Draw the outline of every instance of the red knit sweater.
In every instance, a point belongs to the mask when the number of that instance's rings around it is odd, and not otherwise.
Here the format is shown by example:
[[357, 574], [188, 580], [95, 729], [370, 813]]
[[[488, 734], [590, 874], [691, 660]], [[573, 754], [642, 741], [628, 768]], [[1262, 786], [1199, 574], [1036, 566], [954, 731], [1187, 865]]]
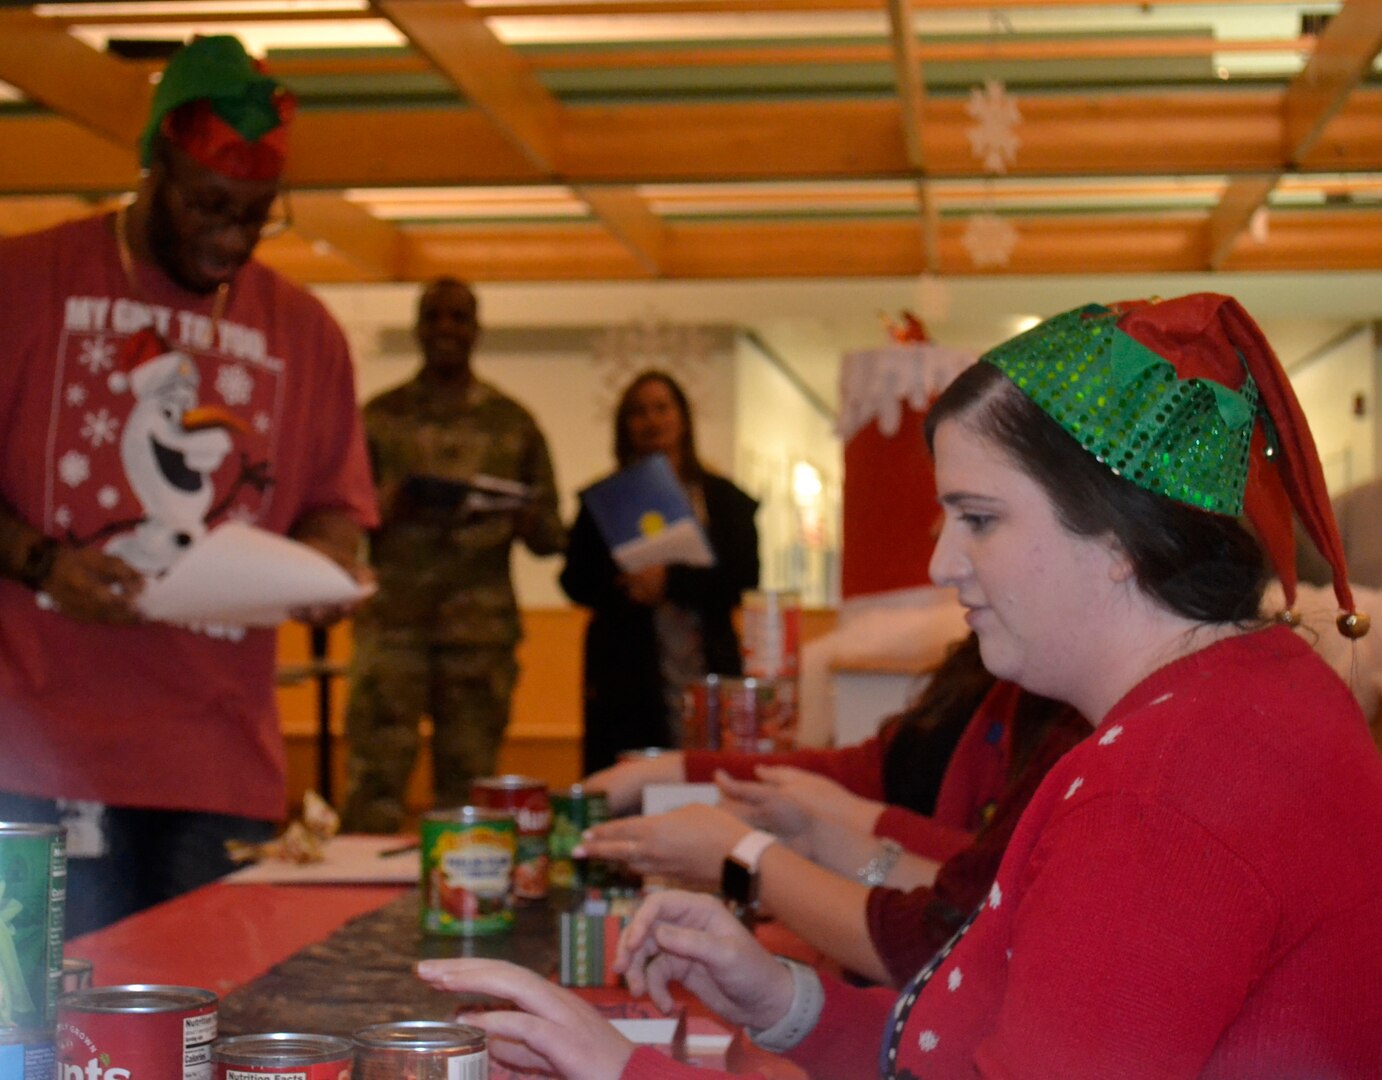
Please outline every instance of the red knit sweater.
[[[1238, 1080], [1362, 1080], [1382, 1075], [1382, 762], [1350, 693], [1303, 642], [1281, 627], [1223, 641], [1160, 670], [1129, 693], [1091, 737], [1053, 768], [1017, 828], [984, 911], [924, 985], [902, 997], [901, 1024], [886, 1076], [941, 1078], [1234, 1078]], [[877, 1049], [896, 999], [890, 992], [857, 990], [829, 980], [822, 1022], [791, 1056], [817, 1076], [834, 1080], [878, 1076]], [[625, 1080], [708, 1075], [671, 1072], [636, 1054]]]

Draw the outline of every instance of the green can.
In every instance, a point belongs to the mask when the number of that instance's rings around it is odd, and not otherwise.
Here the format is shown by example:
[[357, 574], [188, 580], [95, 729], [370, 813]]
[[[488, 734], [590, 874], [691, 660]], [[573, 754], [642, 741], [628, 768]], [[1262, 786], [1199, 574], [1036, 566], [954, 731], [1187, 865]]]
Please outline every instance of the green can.
[[66, 881], [65, 830], [56, 825], [0, 822], [0, 1040], [13, 1041], [9, 1037], [24, 1032], [48, 1033], [50, 1038], [56, 1022], [56, 1003], [61, 990]]
[[424, 814], [420, 823], [421, 875], [421, 927], [425, 933], [460, 936], [484, 935], [508, 930], [513, 924], [511, 889], [518, 828], [511, 813], [469, 806]]
[[579, 784], [550, 794], [552, 822], [549, 844], [549, 881], [556, 888], [578, 888], [601, 883], [604, 876], [603, 864], [592, 864], [572, 858], [572, 851], [579, 844], [583, 831], [593, 825], [609, 820], [607, 797], [603, 791], [589, 791]]

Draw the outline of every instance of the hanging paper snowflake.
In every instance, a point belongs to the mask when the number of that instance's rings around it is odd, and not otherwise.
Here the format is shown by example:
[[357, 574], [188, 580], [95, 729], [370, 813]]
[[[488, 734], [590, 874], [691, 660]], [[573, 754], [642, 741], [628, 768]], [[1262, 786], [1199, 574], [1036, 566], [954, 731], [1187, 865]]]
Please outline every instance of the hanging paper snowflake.
[[989, 211], [969, 216], [962, 241], [975, 268], [1007, 266], [1019, 237], [1016, 228], [1006, 219]]
[[966, 111], [976, 122], [967, 132], [973, 155], [981, 161], [985, 171], [995, 174], [1006, 173], [1008, 166], [1014, 162], [1021, 141], [1015, 130], [1022, 118], [1015, 101], [1007, 95], [1006, 88], [1001, 80], [987, 79], [982, 89], [975, 86], [971, 91]]

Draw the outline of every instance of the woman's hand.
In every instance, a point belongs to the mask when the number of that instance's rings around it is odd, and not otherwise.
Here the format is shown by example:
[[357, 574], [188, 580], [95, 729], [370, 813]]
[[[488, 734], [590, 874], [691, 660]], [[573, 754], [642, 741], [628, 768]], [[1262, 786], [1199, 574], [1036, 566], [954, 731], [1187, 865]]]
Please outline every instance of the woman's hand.
[[665, 566], [658, 565], [621, 575], [619, 581], [626, 594], [635, 603], [646, 606], [655, 606], [665, 598], [667, 570]]
[[677, 891], [652, 893], [640, 906], [619, 940], [613, 969], [624, 974], [629, 990], [637, 996], [646, 993], [663, 1012], [674, 1004], [667, 986], [674, 981], [684, 986], [716, 1013], [733, 1024], [760, 1029], [770, 1027], [786, 1014], [794, 998], [791, 972], [757, 942], [749, 931], [714, 897]]
[[669, 752], [658, 756], [627, 761], [593, 773], [582, 781], [583, 787], [606, 792], [609, 810], [612, 815], [621, 815], [636, 812], [640, 805], [642, 790], [646, 785], [654, 783], [676, 783], [685, 781], [684, 756], [679, 752]]
[[738, 780], [720, 771], [715, 778], [727, 809], [754, 827], [774, 832], [801, 854], [812, 857], [811, 831], [820, 821], [836, 822], [866, 835], [871, 832], [883, 808], [881, 804], [856, 796], [835, 781], [811, 772], [790, 766], [760, 766], [756, 769], [757, 781]]
[[702, 804], [691, 804], [660, 815], [626, 818], [596, 825], [586, 831], [582, 843], [572, 852], [575, 857], [601, 859], [623, 863], [639, 874], [671, 877], [690, 885], [705, 887], [718, 886], [724, 860], [738, 841], [751, 830], [726, 810]]
[[506, 962], [481, 959], [426, 960], [417, 965], [418, 976], [438, 989], [470, 994], [480, 994], [509, 1000], [518, 1009], [467, 1013], [457, 1019], [483, 1029], [489, 1035], [488, 1053], [509, 1068], [546, 1072], [569, 1080], [611, 1080], [622, 1073], [635, 1048], [592, 1005], [528, 970]]

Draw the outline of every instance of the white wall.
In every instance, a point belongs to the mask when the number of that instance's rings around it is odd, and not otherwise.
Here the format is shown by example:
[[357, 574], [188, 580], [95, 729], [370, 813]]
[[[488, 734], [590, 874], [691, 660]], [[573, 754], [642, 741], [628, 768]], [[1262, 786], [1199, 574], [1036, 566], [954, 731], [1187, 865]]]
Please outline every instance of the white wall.
[[[1316, 357], [1292, 370], [1292, 382], [1312, 429], [1331, 495], [1372, 479], [1377, 473], [1375, 423], [1374, 412], [1378, 405], [1375, 381], [1372, 325], [1361, 325], [1352, 333], [1336, 334], [1333, 347], [1322, 350]], [[1355, 401], [1362, 401], [1362, 415], [1355, 413]]]

